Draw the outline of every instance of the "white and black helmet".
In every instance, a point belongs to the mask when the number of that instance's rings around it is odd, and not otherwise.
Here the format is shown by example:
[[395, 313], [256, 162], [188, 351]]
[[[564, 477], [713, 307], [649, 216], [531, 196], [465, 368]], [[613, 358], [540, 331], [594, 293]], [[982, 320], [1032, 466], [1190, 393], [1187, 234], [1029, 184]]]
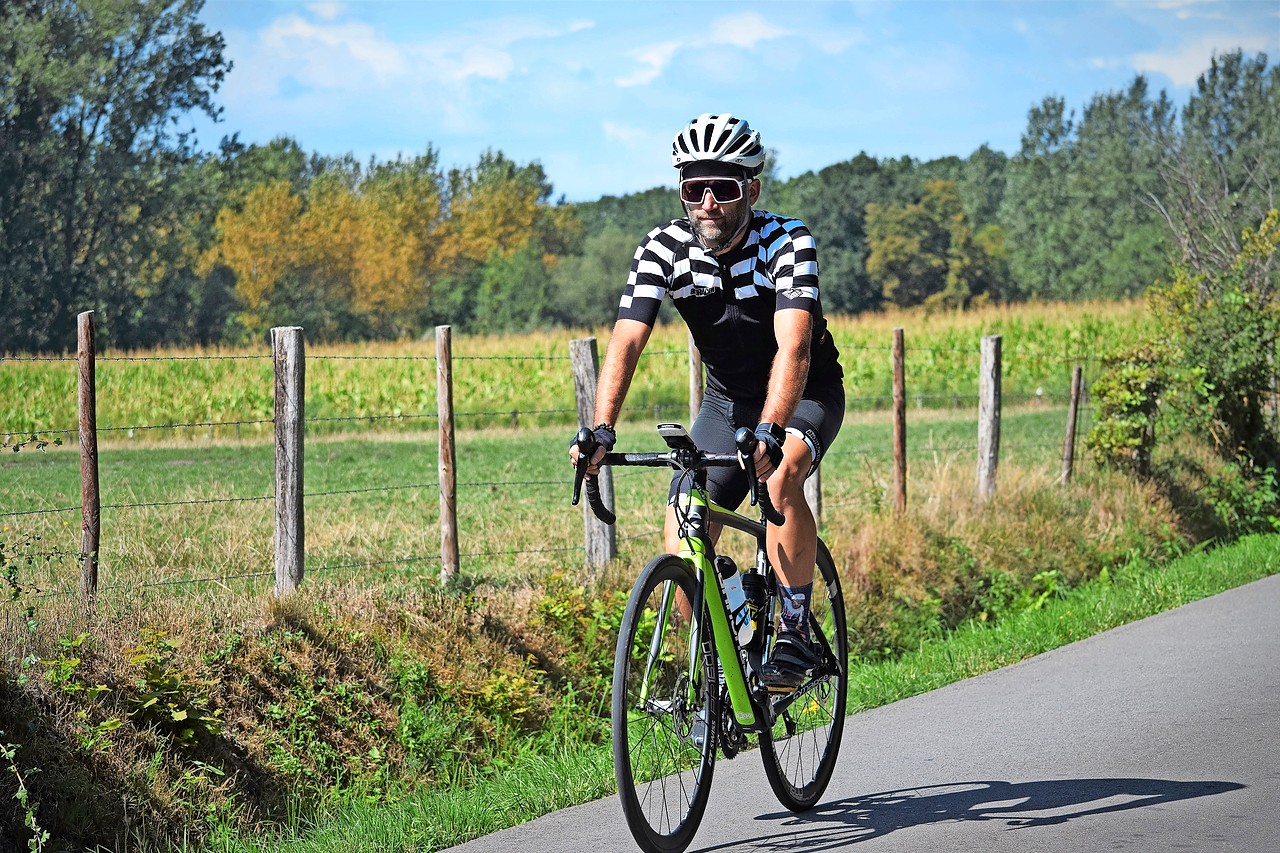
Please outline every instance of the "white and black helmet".
[[765, 160], [765, 152], [758, 132], [753, 130], [746, 121], [727, 113], [718, 115], [704, 113], [691, 121], [674, 139], [672, 149], [672, 163], [677, 169], [694, 162], [711, 161], [733, 164], [741, 167], [752, 177], [759, 175], [763, 168]]

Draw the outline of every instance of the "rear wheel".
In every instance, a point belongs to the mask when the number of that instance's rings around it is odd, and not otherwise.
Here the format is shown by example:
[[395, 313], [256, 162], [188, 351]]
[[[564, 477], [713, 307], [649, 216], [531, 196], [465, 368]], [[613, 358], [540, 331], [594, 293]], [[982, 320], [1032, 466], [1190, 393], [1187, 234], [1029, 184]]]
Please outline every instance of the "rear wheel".
[[[698, 594], [695, 576], [684, 559], [665, 554], [652, 560], [636, 581], [621, 623], [614, 670], [612, 713], [614, 766], [625, 818], [639, 847], [650, 853], [680, 853], [690, 844], [706, 808], [714, 767], [718, 715], [716, 663], [710, 652], [711, 628]], [[704, 617], [692, 620], [693, 603]]]
[[768, 780], [780, 803], [792, 811], [805, 811], [816, 804], [828, 785], [836, 762], [843, 731], [848, 683], [848, 658], [845, 611], [839, 579], [829, 552], [824, 543], [819, 540], [809, 620], [811, 636], [822, 648], [824, 661], [794, 693], [771, 698], [775, 709], [781, 709], [770, 731], [760, 733], [761, 756]]

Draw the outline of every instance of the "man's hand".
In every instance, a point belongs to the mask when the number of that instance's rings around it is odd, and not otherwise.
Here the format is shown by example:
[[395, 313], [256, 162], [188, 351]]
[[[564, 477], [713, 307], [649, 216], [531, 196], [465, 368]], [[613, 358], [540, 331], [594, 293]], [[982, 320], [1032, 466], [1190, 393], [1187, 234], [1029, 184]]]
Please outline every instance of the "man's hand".
[[755, 435], [758, 441], [754, 457], [754, 461], [758, 480], [762, 482], [767, 480], [781, 462], [783, 457], [782, 445], [785, 441], [786, 436], [784, 430], [776, 424], [766, 422], [758, 425], [755, 431]]
[[[597, 476], [600, 471], [600, 465], [606, 454], [616, 445], [616, 432], [611, 425], [602, 423], [593, 428], [590, 449], [591, 455], [587, 470], [588, 476]], [[570, 443], [569, 456], [572, 465], [577, 466], [581, 453], [588, 449], [580, 447], [576, 436]]]

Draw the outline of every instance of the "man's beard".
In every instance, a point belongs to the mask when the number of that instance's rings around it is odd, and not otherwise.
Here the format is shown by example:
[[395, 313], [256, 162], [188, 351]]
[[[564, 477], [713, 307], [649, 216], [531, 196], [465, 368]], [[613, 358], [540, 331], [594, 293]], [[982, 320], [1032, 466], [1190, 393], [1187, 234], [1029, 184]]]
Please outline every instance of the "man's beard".
[[691, 226], [700, 244], [709, 251], [720, 250], [734, 238], [751, 216], [749, 205], [744, 202], [738, 202], [731, 213], [718, 222], [695, 219], [690, 211], [689, 215]]

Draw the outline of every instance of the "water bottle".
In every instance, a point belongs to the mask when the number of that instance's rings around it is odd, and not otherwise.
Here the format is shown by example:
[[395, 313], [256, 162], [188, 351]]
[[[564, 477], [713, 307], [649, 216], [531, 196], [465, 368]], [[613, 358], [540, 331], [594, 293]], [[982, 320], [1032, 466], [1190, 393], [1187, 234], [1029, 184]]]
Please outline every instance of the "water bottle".
[[744, 645], [751, 640], [752, 628], [742, 581], [742, 576], [732, 558], [722, 555], [715, 558], [714, 565], [722, 580], [727, 605], [732, 627], [737, 634], [739, 643]]

